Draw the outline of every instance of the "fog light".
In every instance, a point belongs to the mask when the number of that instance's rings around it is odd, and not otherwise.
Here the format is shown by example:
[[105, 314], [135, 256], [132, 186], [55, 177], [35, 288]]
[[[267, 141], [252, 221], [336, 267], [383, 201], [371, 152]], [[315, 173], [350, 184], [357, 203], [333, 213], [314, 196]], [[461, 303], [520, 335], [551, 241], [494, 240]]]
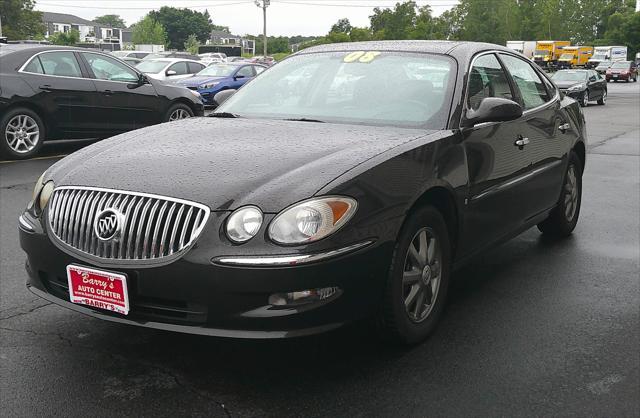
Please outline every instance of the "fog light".
[[288, 306], [305, 304], [323, 301], [339, 296], [341, 293], [341, 289], [337, 287], [325, 287], [327, 288], [322, 288], [298, 291], [292, 292], [272, 294], [269, 298], [269, 304], [275, 306]]

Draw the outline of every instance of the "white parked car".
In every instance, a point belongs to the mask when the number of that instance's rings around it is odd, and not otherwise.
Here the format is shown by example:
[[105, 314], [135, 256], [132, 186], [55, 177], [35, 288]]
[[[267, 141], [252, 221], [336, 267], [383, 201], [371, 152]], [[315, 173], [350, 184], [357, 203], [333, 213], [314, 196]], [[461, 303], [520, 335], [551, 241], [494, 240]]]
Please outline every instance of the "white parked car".
[[167, 58], [163, 59], [144, 60], [137, 65], [136, 66], [137, 69], [145, 74], [149, 77], [160, 80], [174, 81], [190, 77], [206, 67], [207, 66], [198, 61], [178, 58]]
[[227, 62], [227, 55], [223, 53], [213, 52], [211, 53], [205, 53], [199, 54], [202, 63], [208, 66], [212, 64], [213, 63], [222, 63]]

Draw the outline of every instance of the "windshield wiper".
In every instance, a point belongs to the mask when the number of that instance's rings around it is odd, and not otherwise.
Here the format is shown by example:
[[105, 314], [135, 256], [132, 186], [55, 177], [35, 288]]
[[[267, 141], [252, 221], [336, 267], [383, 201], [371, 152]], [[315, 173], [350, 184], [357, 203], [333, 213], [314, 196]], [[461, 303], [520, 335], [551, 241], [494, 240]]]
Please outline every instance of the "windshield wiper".
[[240, 115], [228, 112], [214, 112], [209, 115], [209, 117], [229, 118], [238, 118], [242, 117]]
[[310, 122], [321, 123], [325, 123], [324, 121], [315, 119], [307, 118], [292, 118], [288, 119], [284, 119], [282, 120], [291, 121]]

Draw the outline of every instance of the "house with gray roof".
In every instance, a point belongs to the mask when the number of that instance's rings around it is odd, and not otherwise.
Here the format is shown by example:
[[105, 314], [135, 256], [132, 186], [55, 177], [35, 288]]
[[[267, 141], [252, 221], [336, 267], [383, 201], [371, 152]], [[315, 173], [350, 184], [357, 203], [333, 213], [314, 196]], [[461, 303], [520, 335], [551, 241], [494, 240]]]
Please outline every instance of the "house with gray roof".
[[131, 43], [131, 30], [124, 28], [117, 28], [99, 24], [74, 15], [60, 13], [42, 12], [43, 19], [46, 29], [46, 37], [58, 32], [68, 32], [72, 30], [77, 30], [80, 34], [80, 43], [120, 44], [120, 49], [128, 43]]

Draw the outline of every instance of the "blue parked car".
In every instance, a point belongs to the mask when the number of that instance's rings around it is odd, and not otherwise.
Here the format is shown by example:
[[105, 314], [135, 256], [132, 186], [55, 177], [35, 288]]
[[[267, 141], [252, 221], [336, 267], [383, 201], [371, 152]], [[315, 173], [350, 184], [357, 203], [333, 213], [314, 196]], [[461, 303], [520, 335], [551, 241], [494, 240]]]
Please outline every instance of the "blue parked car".
[[211, 106], [216, 104], [214, 101], [215, 94], [222, 90], [229, 89], [237, 89], [266, 69], [267, 67], [258, 64], [242, 62], [236, 63], [218, 63], [212, 64], [191, 77], [175, 82], [177, 84], [199, 92], [205, 105]]

